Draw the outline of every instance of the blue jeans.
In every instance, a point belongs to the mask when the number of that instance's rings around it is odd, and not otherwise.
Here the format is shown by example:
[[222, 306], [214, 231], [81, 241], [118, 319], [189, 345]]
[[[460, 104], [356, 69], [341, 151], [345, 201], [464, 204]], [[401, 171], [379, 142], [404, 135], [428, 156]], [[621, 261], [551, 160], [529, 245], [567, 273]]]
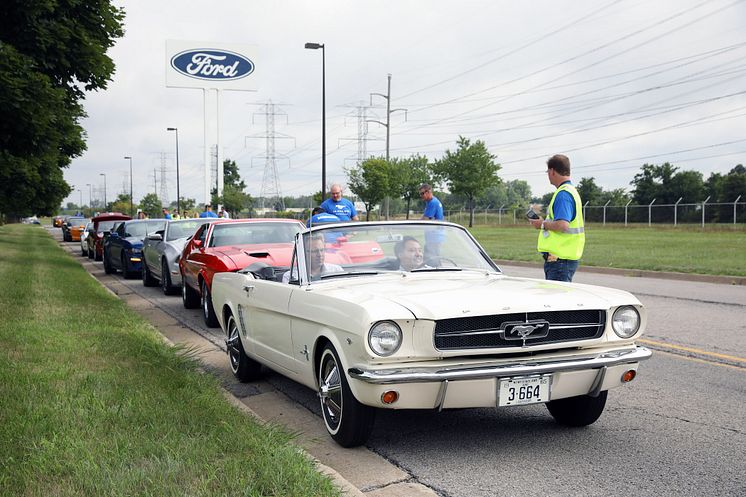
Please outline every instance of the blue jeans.
[[553, 262], [545, 262], [544, 265], [545, 279], [548, 280], [571, 282], [574, 275], [579, 265], [579, 260], [573, 260], [559, 259]]

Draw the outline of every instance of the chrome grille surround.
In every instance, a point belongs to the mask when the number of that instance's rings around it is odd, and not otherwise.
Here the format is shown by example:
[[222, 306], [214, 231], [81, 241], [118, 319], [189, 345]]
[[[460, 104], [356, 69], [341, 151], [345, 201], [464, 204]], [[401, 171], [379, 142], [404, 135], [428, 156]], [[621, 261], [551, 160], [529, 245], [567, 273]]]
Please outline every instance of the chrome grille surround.
[[[489, 348], [519, 348], [533, 345], [595, 339], [603, 335], [606, 321], [606, 310], [574, 310], [570, 311], [549, 311], [503, 314], [446, 319], [436, 321], [434, 336], [435, 349], [442, 350], [480, 349]], [[505, 338], [505, 328], [507, 324], [519, 322], [532, 323], [544, 320], [549, 323], [549, 331], [547, 335], [533, 338], [529, 335], [525, 340], [513, 340]]]

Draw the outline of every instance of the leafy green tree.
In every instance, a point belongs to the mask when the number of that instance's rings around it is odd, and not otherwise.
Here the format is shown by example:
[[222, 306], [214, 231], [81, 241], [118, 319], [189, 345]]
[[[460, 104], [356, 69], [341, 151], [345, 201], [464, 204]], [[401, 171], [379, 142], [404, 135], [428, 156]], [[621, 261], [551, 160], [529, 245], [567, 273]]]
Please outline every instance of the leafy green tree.
[[149, 218], [159, 218], [163, 217], [162, 208], [162, 204], [158, 196], [154, 193], [147, 193], [142, 199], [139, 205], [139, 209], [146, 213]]
[[601, 205], [606, 202], [602, 202], [603, 193], [603, 189], [595, 183], [595, 180], [592, 176], [587, 178], [582, 178], [577, 185], [577, 190], [584, 205], [587, 201], [591, 205]]
[[433, 175], [431, 165], [427, 157], [417, 154], [405, 159], [394, 158], [390, 160], [391, 164], [391, 172], [392, 176], [390, 182], [391, 193], [402, 198], [406, 204], [406, 219], [409, 219], [409, 215], [412, 201], [419, 199], [419, 186], [424, 183], [433, 184]]
[[433, 169], [436, 174], [445, 181], [452, 193], [467, 196], [470, 214], [469, 221], [469, 227], [473, 226], [475, 199], [482, 195], [490, 187], [501, 182], [496, 172], [502, 167], [494, 162], [495, 156], [490, 154], [483, 141], [477, 140], [473, 145], [467, 138], [460, 136], [457, 142], [458, 148], [456, 152], [446, 151], [443, 157], [435, 163]]
[[245, 182], [241, 179], [236, 162], [227, 158], [223, 161], [224, 179], [223, 196], [217, 196], [217, 189], [211, 189], [211, 201], [213, 206], [222, 205], [230, 213], [232, 217], [237, 213], [253, 207], [253, 201], [252, 197], [244, 192], [246, 187]]
[[[184, 211], [189, 211], [194, 210], [196, 203], [196, 199], [190, 198], [180, 197], [180, 203], [182, 211], [180, 214], [183, 214]], [[177, 208], [177, 201], [172, 201], [169, 206], [172, 213]]]
[[369, 158], [362, 162], [358, 165], [346, 171], [348, 178], [348, 184], [351, 191], [360, 198], [365, 205], [366, 211], [366, 221], [369, 220], [370, 213], [374, 206], [380, 203], [385, 197], [390, 190], [391, 168], [391, 163], [382, 158]]
[[723, 179], [722, 190], [721, 196], [719, 198], [719, 202], [734, 202], [740, 195], [743, 202], [746, 198], [746, 169], [743, 165], [739, 164], [732, 169]]
[[53, 214], [71, 189], [64, 179], [62, 169], [85, 150], [84, 133], [79, 121], [86, 115], [80, 102], [87, 91], [105, 89], [114, 69], [114, 63], [105, 53], [122, 34], [123, 11], [111, 5], [110, 0], [39, 0], [32, 2], [21, 0], [4, 0], [0, 6], [0, 155], [0, 216], [22, 216], [34, 213]]
[[226, 185], [223, 194], [222, 203], [224, 207], [231, 215], [233, 218], [236, 214], [246, 210], [250, 210], [253, 206], [253, 201], [252, 197], [241, 189], [234, 185]]
[[[633, 187], [632, 195], [634, 203], [643, 205], [648, 204], [655, 199], [659, 203], [667, 203], [673, 195], [667, 190], [672, 178], [678, 169], [671, 164], [667, 162], [661, 165], [643, 164], [641, 172], [636, 174], [632, 182], [630, 183]], [[676, 196], [671, 203], [675, 202], [679, 198]]]
[[532, 196], [530, 187], [525, 180], [513, 180], [506, 182], [502, 182], [487, 189], [481, 200], [484, 204], [484, 207], [490, 209], [505, 207], [524, 207], [531, 203]]
[[111, 203], [111, 212], [118, 212], [129, 215], [133, 215], [135, 214], [130, 212], [130, 195], [125, 193], [120, 193], [114, 202]]

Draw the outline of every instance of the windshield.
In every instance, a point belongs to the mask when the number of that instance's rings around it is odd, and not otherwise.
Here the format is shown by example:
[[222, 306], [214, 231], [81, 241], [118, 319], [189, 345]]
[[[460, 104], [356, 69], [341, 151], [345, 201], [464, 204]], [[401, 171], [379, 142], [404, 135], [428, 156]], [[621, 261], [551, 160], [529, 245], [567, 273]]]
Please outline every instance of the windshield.
[[[373, 274], [390, 271], [425, 272], [474, 270], [496, 272], [496, 268], [463, 227], [428, 223], [362, 223], [352, 226], [316, 227], [303, 235], [303, 244], [306, 250], [306, 266], [311, 280], [347, 275]], [[329, 241], [329, 233], [334, 233], [334, 242]]]
[[105, 220], [103, 221], [99, 221], [98, 226], [98, 231], [102, 232], [103, 231], [108, 231], [112, 230], [112, 229], [116, 223], [120, 223], [123, 221], [121, 220]]
[[188, 219], [190, 220], [174, 221], [169, 222], [166, 241], [170, 241], [191, 236], [194, 234], [197, 228], [207, 221], [204, 219]]
[[235, 223], [215, 225], [209, 243], [209, 247], [218, 247], [234, 245], [259, 244], [292, 243], [296, 234], [302, 230], [302, 226], [298, 223], [262, 222], [253, 222], [249, 223]]
[[125, 237], [134, 237], [143, 238], [149, 234], [159, 230], [163, 230], [165, 226], [165, 220], [156, 220], [152, 221], [140, 221], [128, 223], [125, 227]]

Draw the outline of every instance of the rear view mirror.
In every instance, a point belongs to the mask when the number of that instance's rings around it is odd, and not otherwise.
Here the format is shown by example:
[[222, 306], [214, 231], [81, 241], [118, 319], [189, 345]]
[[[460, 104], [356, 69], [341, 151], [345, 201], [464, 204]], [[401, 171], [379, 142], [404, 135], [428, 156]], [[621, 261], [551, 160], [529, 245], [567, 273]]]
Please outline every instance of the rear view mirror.
[[147, 236], [147, 240], [160, 241], [162, 240], [162, 235], [159, 233], [152, 233]]

